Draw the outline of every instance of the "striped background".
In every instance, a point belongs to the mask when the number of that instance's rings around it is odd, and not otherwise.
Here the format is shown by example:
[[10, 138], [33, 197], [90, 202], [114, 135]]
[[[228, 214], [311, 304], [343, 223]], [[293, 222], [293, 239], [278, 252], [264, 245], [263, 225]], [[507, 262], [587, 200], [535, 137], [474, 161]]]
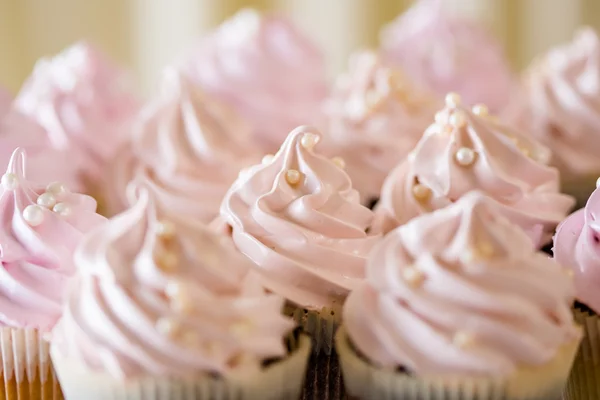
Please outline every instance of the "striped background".
[[[143, 92], [150, 91], [162, 66], [174, 57], [196, 37], [210, 29], [239, 8], [247, 6], [288, 11], [306, 31], [322, 44], [330, 57], [330, 73], [334, 73], [345, 65], [345, 59], [350, 51], [358, 46], [371, 46], [376, 44], [379, 28], [411, 4], [409, 0], [137, 0], [0, 0], [0, 82], [13, 90], [17, 89], [38, 57], [56, 52], [79, 38], [89, 38], [114, 58], [132, 68]], [[481, 20], [504, 42], [509, 57], [516, 69], [526, 65], [533, 56], [554, 44], [568, 39], [579, 25], [588, 24], [600, 29], [600, 0], [446, 0], [452, 12], [469, 15]]]

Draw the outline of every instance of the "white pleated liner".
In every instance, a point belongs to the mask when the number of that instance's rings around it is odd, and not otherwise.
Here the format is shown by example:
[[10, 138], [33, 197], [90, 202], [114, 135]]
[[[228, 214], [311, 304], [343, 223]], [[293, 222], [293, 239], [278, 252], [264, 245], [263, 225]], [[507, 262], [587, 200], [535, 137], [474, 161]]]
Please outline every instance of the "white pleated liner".
[[596, 400], [600, 399], [600, 319], [597, 314], [593, 314], [576, 308], [574, 311], [575, 321], [584, 327], [584, 337], [574, 363], [564, 394], [564, 400]]
[[567, 344], [560, 349], [555, 359], [546, 365], [538, 367], [523, 367], [511, 376], [503, 379], [479, 378], [464, 376], [451, 376], [422, 378], [414, 377], [394, 370], [377, 368], [360, 357], [351, 346], [343, 325], [336, 334], [336, 349], [339, 356], [343, 378], [348, 394], [360, 399], [371, 399], [438, 400], [552, 400], [560, 398], [580, 341]]
[[[0, 329], [0, 350], [2, 359], [0, 365], [4, 383], [3, 392], [6, 397], [22, 400], [29, 398], [20, 399], [19, 393], [39, 393], [45, 399], [61, 399], [62, 397], [52, 366], [49, 351], [49, 343], [37, 329], [23, 329], [4, 327]], [[48, 390], [42, 389], [43, 384], [52, 388]]]
[[235, 377], [226, 380], [209, 376], [202, 376], [192, 379], [172, 379], [160, 377], [146, 377], [128, 381], [120, 380], [107, 373], [89, 371], [77, 363], [62, 356], [56, 347], [51, 347], [51, 355], [66, 398], [76, 400], [214, 400], [274, 400], [299, 398], [302, 390], [309, 356], [311, 352], [311, 340], [307, 337], [302, 335], [298, 343], [298, 348], [285, 358], [254, 374]]

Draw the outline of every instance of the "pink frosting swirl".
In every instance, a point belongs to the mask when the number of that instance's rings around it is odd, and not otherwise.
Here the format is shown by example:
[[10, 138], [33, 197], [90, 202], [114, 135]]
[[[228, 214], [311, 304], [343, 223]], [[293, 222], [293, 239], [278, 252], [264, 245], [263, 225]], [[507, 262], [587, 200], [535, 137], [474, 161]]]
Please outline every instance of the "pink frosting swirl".
[[137, 104], [132, 95], [123, 89], [122, 82], [123, 74], [113, 66], [94, 48], [83, 42], [74, 45], [51, 59], [42, 59], [37, 63], [34, 71], [15, 100], [15, 104], [18, 109], [35, 119], [46, 130], [52, 144], [56, 148], [69, 151], [71, 158], [75, 158], [82, 165], [78, 166], [88, 179], [95, 181], [102, 177], [103, 170], [114, 155], [118, 147], [130, 134], [129, 123], [133, 114], [137, 109]]
[[379, 237], [365, 233], [373, 218], [373, 212], [360, 204], [358, 193], [352, 187], [350, 178], [338, 165], [313, 151], [314, 146], [321, 137], [310, 128], [301, 127], [292, 131], [277, 154], [271, 159], [265, 159], [263, 164], [253, 167], [243, 174], [230, 189], [221, 206], [221, 217], [231, 226], [233, 239], [238, 249], [252, 260], [266, 288], [285, 297], [292, 302], [307, 309], [321, 309], [341, 300], [363, 279], [366, 256]]
[[359, 52], [351, 58], [349, 71], [338, 79], [336, 89], [326, 104], [327, 127], [324, 145], [327, 146], [326, 153], [342, 157], [353, 184], [366, 202], [378, 197], [384, 180], [393, 167], [405, 158], [414, 147], [433, 119], [436, 109], [435, 101], [425, 93], [413, 87], [400, 71], [386, 66], [373, 52]]
[[527, 231], [536, 245], [543, 245], [549, 240], [556, 226], [568, 213], [574, 205], [574, 199], [559, 192], [559, 175], [557, 170], [546, 165], [550, 156], [548, 150], [526, 135], [505, 126], [488, 114], [485, 106], [477, 106], [471, 111], [461, 105], [457, 94], [448, 94], [447, 107], [436, 115], [436, 123], [429, 127], [411, 155], [391, 173], [384, 184], [375, 229], [387, 231], [406, 222], [416, 216], [446, 206], [472, 190], [480, 190], [504, 205], [506, 216]]
[[600, 173], [600, 142], [598, 132], [600, 125], [600, 39], [593, 29], [587, 28], [580, 31], [572, 43], [554, 49], [540, 59], [533, 63], [525, 75], [522, 106], [515, 118], [516, 124], [530, 131], [553, 151], [553, 162], [564, 174], [563, 178], [581, 175], [596, 174]]
[[567, 218], [558, 226], [554, 241], [553, 251], [555, 259], [565, 267], [569, 268], [574, 274], [574, 280], [576, 288], [576, 297], [591, 308], [597, 313], [600, 313], [600, 293], [598, 289], [600, 285], [600, 223], [596, 222], [600, 219], [600, 190], [596, 189], [590, 197], [585, 207], [575, 212]]
[[24, 150], [16, 149], [11, 158], [6, 172], [2, 177], [0, 189], [0, 218], [2, 222], [0, 229], [0, 260], [2, 264], [0, 271], [0, 326], [36, 328], [45, 331], [49, 330], [60, 317], [64, 298], [68, 283], [75, 274], [75, 267], [72, 260], [73, 254], [83, 235], [94, 227], [103, 223], [105, 219], [96, 213], [96, 201], [91, 197], [70, 192], [62, 183], [52, 183], [46, 188], [33, 183], [26, 178], [26, 162]]
[[387, 235], [372, 252], [368, 262], [366, 283], [348, 296], [343, 315], [348, 334], [356, 348], [375, 365], [386, 367], [404, 367], [417, 375], [462, 374], [500, 377], [510, 375], [517, 367], [544, 364], [550, 361], [561, 346], [578, 339], [581, 334], [573, 319], [570, 308], [574, 293], [573, 284], [562, 267], [543, 253], [535, 251], [523, 231], [503, 217], [496, 201], [474, 191], [446, 208], [417, 218]]
[[514, 77], [503, 50], [498, 42], [475, 22], [447, 15], [443, 8], [444, 0], [421, 0], [411, 9], [399, 17], [383, 30], [381, 49], [382, 53], [387, 60], [402, 67], [407, 74], [425, 87], [442, 95], [451, 91], [458, 92], [470, 103], [482, 102], [487, 104], [495, 112], [499, 111], [507, 105], [514, 83]]
[[285, 355], [284, 336], [293, 328], [293, 323], [282, 315], [283, 299], [273, 295], [267, 295], [249, 272], [249, 261], [232, 248], [230, 240], [218, 236], [191, 220], [164, 220], [146, 191], [142, 190], [137, 201], [132, 207], [89, 235], [78, 249], [74, 259], [81, 271], [81, 276], [70, 292], [63, 317], [53, 332], [56, 350], [90, 370], [101, 370], [120, 378], [151, 376], [185, 377], [208, 373], [224, 375], [238, 369], [259, 368], [262, 360]]
[[247, 9], [241, 11], [223, 24], [199, 45], [184, 62], [183, 68], [208, 92], [218, 97], [252, 122], [255, 134], [266, 152], [276, 150], [284, 139], [284, 133], [301, 124], [316, 123], [320, 105], [327, 92], [324, 58], [319, 49], [288, 20], [282, 16], [273, 14], [261, 15], [256, 11]]
[[164, 95], [147, 109], [131, 145], [131, 154], [124, 150], [113, 174], [115, 183], [121, 185], [114, 190], [119, 193], [124, 193], [123, 184], [135, 175], [142, 175], [147, 184], [151, 187], [156, 201], [165, 209], [184, 214], [201, 222], [208, 223], [218, 215], [220, 203], [229, 188], [239, 175], [240, 170], [259, 161], [261, 157], [258, 148], [253, 144], [248, 126], [226, 107], [207, 96], [194, 86], [183, 75], [168, 73], [165, 78]]

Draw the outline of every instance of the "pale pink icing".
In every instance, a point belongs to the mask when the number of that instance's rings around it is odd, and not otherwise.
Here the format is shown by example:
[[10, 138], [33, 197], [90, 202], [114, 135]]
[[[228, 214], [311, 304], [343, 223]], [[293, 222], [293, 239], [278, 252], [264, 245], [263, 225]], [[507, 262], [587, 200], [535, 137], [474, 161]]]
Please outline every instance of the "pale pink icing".
[[302, 124], [317, 124], [320, 104], [327, 92], [324, 58], [319, 49], [293, 25], [291, 21], [280, 15], [270, 14], [261, 15], [256, 11], [247, 9], [241, 11], [223, 24], [197, 46], [183, 63], [184, 70], [209, 93], [218, 97], [252, 122], [256, 137], [266, 152], [275, 151], [285, 139], [285, 133]]
[[500, 111], [507, 105], [515, 79], [500, 44], [492, 36], [473, 21], [449, 15], [444, 9], [444, 0], [421, 0], [382, 31], [381, 40], [381, 51], [386, 59], [399, 66], [418, 83], [442, 95], [450, 91], [459, 92], [469, 103], [484, 102], [495, 112]]
[[385, 367], [404, 367], [418, 376], [435, 375], [484, 375], [497, 377], [508, 376], [518, 367], [545, 364], [555, 356], [559, 347], [578, 338], [580, 333], [573, 320], [570, 308], [574, 293], [573, 283], [567, 276], [567, 271], [543, 253], [535, 251], [523, 231], [503, 217], [496, 202], [480, 193], [473, 192], [446, 208], [417, 218], [387, 235], [369, 256], [366, 283], [350, 294], [346, 302], [343, 315], [348, 334], [355, 347], [375, 365]]
[[64, 183], [73, 191], [83, 191], [84, 187], [82, 180], [77, 170], [77, 161], [66, 151], [53, 148], [43, 128], [34, 121], [16, 110], [12, 109], [0, 119], [0, 165], [7, 165], [14, 150], [18, 147], [26, 149], [28, 157], [28, 165], [27, 176], [30, 181], [44, 185], [52, 181], [60, 181]]
[[591, 308], [597, 313], [600, 313], [600, 223], [596, 222], [600, 219], [600, 190], [596, 189], [590, 197], [585, 207], [575, 212], [559, 225], [554, 240], [553, 252], [555, 259], [565, 267], [570, 268], [574, 273], [574, 278], [576, 289], [576, 297]]
[[385, 177], [413, 149], [425, 130], [431, 123], [437, 107], [436, 102], [428, 94], [414, 87], [403, 75], [401, 71], [391, 68], [383, 63], [375, 53], [366, 51], [357, 53], [351, 58], [349, 71], [339, 77], [335, 90], [325, 105], [327, 127], [324, 140], [325, 154], [342, 157], [346, 165], [346, 170], [352, 180], [353, 185], [359, 192], [365, 203], [378, 197]]
[[81, 172], [94, 182], [101, 178], [105, 167], [114, 155], [118, 147], [131, 133], [129, 125], [132, 116], [137, 109], [136, 99], [123, 88], [123, 73], [111, 64], [103, 55], [86, 43], [80, 42], [70, 47], [51, 59], [43, 59], [38, 62], [32, 75], [23, 86], [15, 101], [15, 106], [21, 111], [35, 119], [46, 130], [52, 144], [56, 148], [68, 151], [72, 157], [81, 161]]
[[[176, 73], [168, 73], [165, 78], [164, 95], [148, 108], [133, 139], [131, 153], [125, 148], [116, 164], [113, 183], [120, 185], [127, 182], [126, 176], [142, 175], [154, 193], [155, 201], [166, 209], [185, 214], [189, 217], [205, 223], [212, 221], [218, 214], [221, 201], [229, 188], [238, 176], [240, 170], [259, 161], [262, 156], [251, 138], [248, 126], [226, 107], [203, 93], [184, 77]], [[124, 186], [115, 187], [115, 192], [124, 194]]]
[[[238, 249], [252, 260], [266, 288], [285, 297], [295, 304], [308, 309], [319, 309], [333, 306], [340, 301], [363, 279], [366, 256], [379, 237], [365, 233], [373, 218], [373, 212], [360, 204], [358, 192], [353, 189], [348, 175], [333, 162], [313, 151], [312, 147], [303, 145], [306, 138], [317, 139], [321, 136], [309, 127], [299, 127], [290, 133], [280, 150], [273, 158], [244, 172], [229, 191], [221, 206], [221, 218], [231, 226], [233, 239]], [[300, 172], [299, 182], [292, 184], [285, 178], [290, 170]]]
[[[183, 377], [211, 373], [227, 376], [233, 370], [258, 368], [264, 359], [285, 355], [284, 338], [294, 324], [282, 315], [283, 299], [266, 293], [249, 272], [249, 262], [231, 246], [231, 242], [212, 233], [202, 225], [190, 220], [165, 220], [155, 207], [147, 191], [141, 190], [136, 202], [132, 207], [89, 235], [75, 253], [75, 261], [82, 274], [70, 292], [63, 317], [53, 332], [54, 349], [87, 369], [102, 371], [122, 379], [144, 376], [165, 377]], [[171, 259], [173, 264], [164, 264]]]
[[595, 174], [600, 173], [600, 136], [598, 132], [600, 128], [600, 40], [593, 28], [582, 29], [572, 42], [564, 46], [556, 48], [534, 62], [525, 75], [522, 90], [522, 100], [514, 118], [516, 125], [528, 130], [553, 151], [553, 163], [559, 168], [566, 179], [572, 176]]
[[[481, 111], [477, 114], [459, 104], [454, 106], [450, 101], [444, 110], [437, 114], [435, 123], [428, 128], [423, 137], [406, 161], [400, 164], [386, 179], [377, 211], [376, 231], [388, 231], [421, 214], [444, 207], [473, 190], [480, 190], [504, 205], [506, 216], [527, 231], [537, 245], [543, 245], [549, 240], [556, 226], [568, 213], [574, 205], [574, 199], [559, 192], [559, 175], [557, 169], [547, 166], [549, 151], [529, 137], [498, 122], [496, 118]], [[462, 151], [475, 153], [471, 165], [460, 165], [456, 157]], [[419, 199], [413, 194], [419, 188], [428, 195]]]
[[[47, 191], [45, 187], [33, 183], [26, 178], [27, 169], [25, 154], [22, 149], [16, 149], [11, 158], [0, 188], [0, 217], [2, 221], [0, 232], [0, 260], [2, 264], [0, 271], [0, 326], [37, 328], [43, 331], [49, 330], [61, 315], [61, 309], [68, 283], [75, 273], [75, 266], [72, 260], [73, 252], [85, 233], [94, 227], [103, 223], [105, 219], [96, 213], [96, 201], [91, 197], [66, 191], [52, 191], [55, 201], [68, 207], [68, 212], [63, 209], [64, 214], [59, 213], [57, 208], [46, 208], [50, 203], [45, 206], [36, 205], [39, 197]], [[31, 223], [27, 217], [33, 208], [42, 217], [40, 224]], [[14, 187], [10, 187], [6, 182], [10, 178], [14, 179]]]

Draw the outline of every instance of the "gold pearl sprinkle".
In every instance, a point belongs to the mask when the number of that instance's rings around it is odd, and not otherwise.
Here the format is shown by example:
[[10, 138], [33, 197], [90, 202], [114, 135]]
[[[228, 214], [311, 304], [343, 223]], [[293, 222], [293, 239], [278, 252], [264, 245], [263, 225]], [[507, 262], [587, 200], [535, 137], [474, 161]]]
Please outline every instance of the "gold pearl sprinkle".
[[168, 251], [164, 251], [159, 253], [155, 257], [155, 261], [161, 270], [168, 272], [174, 271], [178, 267], [179, 260], [178, 256], [174, 252]]
[[301, 172], [298, 172], [300, 171], [293, 169], [289, 169], [291, 170], [286, 171], [286, 177], [285, 175], [286, 180], [290, 185], [294, 186], [299, 184], [301, 180], [302, 176]]
[[343, 158], [339, 157], [335, 157], [331, 159], [332, 162], [341, 169], [344, 169], [346, 165], [346, 164]]
[[157, 225], [156, 230], [156, 234], [160, 237], [164, 239], [170, 239], [174, 237], [176, 230], [175, 226], [172, 222], [168, 221], [160, 221]]
[[179, 329], [179, 325], [176, 320], [169, 318], [161, 318], [156, 321], [155, 326], [159, 333], [166, 336], [174, 336]]
[[319, 136], [313, 133], [306, 133], [302, 136], [301, 141], [301, 145], [305, 148], [310, 150], [314, 148], [317, 143], [319, 142], [320, 138]]
[[464, 331], [457, 331], [453, 336], [453, 337], [452, 341], [454, 345], [460, 348], [465, 348], [470, 346], [474, 344], [475, 340], [475, 337], [470, 332]]
[[404, 281], [409, 285], [413, 287], [418, 287], [422, 285], [425, 280], [425, 274], [415, 266], [408, 266], [402, 270], [402, 276]]
[[425, 203], [429, 201], [432, 195], [432, 190], [424, 185], [418, 183], [413, 186], [412, 191], [414, 198], [418, 201], [422, 203]]

